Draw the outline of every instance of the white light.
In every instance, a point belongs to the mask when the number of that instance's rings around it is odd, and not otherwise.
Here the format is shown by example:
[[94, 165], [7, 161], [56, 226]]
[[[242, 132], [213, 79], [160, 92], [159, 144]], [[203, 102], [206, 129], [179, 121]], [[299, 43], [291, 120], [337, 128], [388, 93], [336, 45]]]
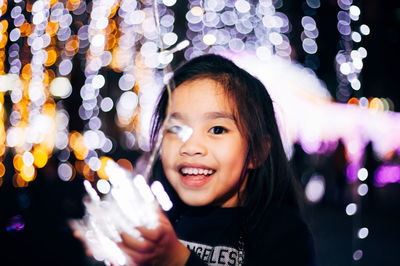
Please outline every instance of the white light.
[[162, 185], [159, 181], [155, 181], [151, 186], [151, 190], [156, 197], [157, 200], [161, 206], [164, 211], [167, 211], [171, 209], [173, 205], [168, 195], [165, 191]]
[[368, 35], [370, 34], [370, 30], [369, 26], [368, 26], [365, 24], [364, 24], [360, 26], [360, 32], [364, 35]]
[[65, 59], [63, 60], [62, 60], [59, 66], [59, 72], [60, 74], [65, 76], [66, 75], [67, 75], [72, 71], [73, 65], [70, 59]]
[[92, 150], [99, 148], [100, 144], [100, 140], [99, 136], [96, 132], [92, 130], [87, 130], [83, 135], [84, 143], [86, 146], [87, 147]]
[[120, 79], [119, 80], [118, 84], [121, 90], [126, 91], [127, 91], [133, 88], [135, 84], [135, 76], [134, 76], [131, 74], [124, 73], [126, 74], [122, 75]]
[[355, 16], [356, 17], [360, 16], [361, 13], [360, 8], [354, 5], [352, 5], [349, 10], [351, 15]]
[[109, 112], [113, 107], [113, 102], [111, 98], [109, 97], [105, 97], [107, 98], [103, 98], [101, 102], [100, 106], [103, 112]]
[[59, 178], [64, 181], [69, 181], [73, 175], [73, 170], [71, 166], [67, 163], [63, 163], [59, 165], [57, 170]]
[[148, 41], [144, 43], [141, 48], [140, 51], [143, 55], [144, 56], [151, 56], [157, 53], [158, 48], [156, 44], [154, 42]]
[[361, 181], [365, 181], [368, 177], [368, 170], [366, 168], [362, 168], [358, 170], [357, 175], [358, 179]]
[[281, 44], [282, 44], [283, 40], [282, 36], [280, 36], [282, 35], [276, 32], [273, 32], [269, 34], [269, 39], [272, 44], [277, 46]]
[[105, 79], [103, 75], [97, 75], [93, 78], [92, 83], [93, 88], [97, 88], [98, 89], [102, 88], [105, 84]]
[[359, 58], [357, 58], [353, 60], [353, 65], [355, 69], [361, 70], [363, 67], [363, 63], [361, 59]]
[[352, 79], [350, 83], [352, 88], [354, 88], [352, 89], [356, 91], [360, 90], [361, 86], [361, 82], [357, 79]]
[[134, 11], [129, 13], [129, 16], [126, 18], [126, 22], [129, 24], [140, 24], [144, 21], [146, 16], [145, 12], [144, 12], [140, 10], [136, 10]]
[[20, 37], [20, 33], [21, 33], [19, 29], [20, 28], [15, 28], [10, 32], [9, 36], [10, 40], [14, 42], [18, 40]]
[[364, 239], [368, 236], [369, 232], [369, 229], [365, 227], [361, 228], [360, 228], [358, 232], [358, 236], [360, 239]]
[[351, 68], [350, 64], [346, 62], [347, 63], [342, 63], [340, 66], [340, 70], [342, 74], [347, 75], [351, 73]]
[[50, 85], [50, 93], [55, 97], [63, 98], [64, 99], [68, 97], [69, 97], [72, 92], [72, 87], [68, 78], [64, 77], [56, 77], [58, 78], [54, 78]]
[[235, 7], [238, 11], [238, 12], [242, 13], [246, 13], [250, 11], [251, 6], [250, 5], [247, 1], [243, 0], [237, 0], [235, 3]]
[[55, 144], [56, 148], [61, 150], [67, 147], [69, 141], [67, 132], [57, 132], [55, 139]]
[[355, 203], [351, 203], [347, 205], [346, 208], [346, 214], [350, 216], [354, 215], [357, 211], [357, 205]]
[[352, 32], [351, 36], [353, 41], [359, 43], [357, 42], [361, 42], [362, 37], [361, 36], [358, 32]]
[[171, 61], [172, 63], [173, 58], [173, 54], [168, 51], [161, 51], [163, 52], [159, 53], [158, 58], [158, 62], [160, 62], [160, 64], [165, 64], [165, 65], [170, 63]]
[[89, 128], [93, 130], [97, 130], [101, 128], [102, 123], [100, 119], [96, 116], [92, 117], [89, 121]]
[[26, 166], [30, 166], [32, 165], [34, 161], [34, 157], [31, 152], [27, 151], [23, 154], [22, 160], [23, 158], [23, 161]]
[[366, 184], [360, 184], [358, 187], [357, 191], [360, 196], [365, 196], [368, 192], [368, 185]]
[[367, 56], [367, 51], [364, 47], [360, 47], [359, 49], [358, 47], [358, 51], [361, 57], [364, 58]]
[[229, 40], [229, 45], [230, 49], [236, 52], [240, 52], [244, 50], [245, 47], [243, 41], [237, 38], [236, 38]]
[[91, 41], [91, 44], [96, 47], [104, 47], [105, 41], [105, 36], [101, 34], [97, 34], [95, 35], [94, 35]]
[[307, 52], [309, 54], [315, 54], [317, 52], [318, 48], [317, 44], [316, 44], [315, 40], [314, 40], [310, 38], [305, 38], [303, 41], [302, 45], [305, 52]]
[[203, 41], [205, 44], [210, 46], [214, 44], [216, 41], [217, 40], [215, 35], [211, 34], [205, 34], [203, 37]]
[[175, 5], [176, 1], [177, 0], [163, 0], [164, 5], [168, 6], [172, 6]]
[[97, 181], [96, 186], [98, 191], [103, 194], [108, 194], [110, 192], [111, 188], [111, 186], [109, 182], [103, 179], [101, 179]]
[[321, 200], [325, 193], [325, 181], [323, 176], [315, 175], [310, 178], [310, 179], [305, 188], [305, 193], [306, 197], [310, 202], [315, 203], [319, 202]]
[[100, 149], [104, 152], [107, 153], [111, 151], [113, 147], [113, 144], [111, 140], [107, 138], [106, 138], [104, 142], [103, 147]]
[[176, 34], [173, 32], [169, 32], [163, 35], [163, 41], [165, 44], [170, 46], [171, 45], [175, 44], [177, 42], [178, 38], [177, 34]]
[[91, 157], [89, 160], [88, 164], [91, 170], [96, 171], [100, 169], [101, 165], [101, 164], [100, 160], [96, 157]]
[[315, 20], [312, 17], [306, 16], [304, 17], [303, 17], [301, 21], [303, 28], [307, 31], [312, 31], [316, 29], [316, 24]]
[[353, 260], [357, 261], [361, 259], [363, 255], [363, 251], [361, 250], [356, 250], [353, 254]]

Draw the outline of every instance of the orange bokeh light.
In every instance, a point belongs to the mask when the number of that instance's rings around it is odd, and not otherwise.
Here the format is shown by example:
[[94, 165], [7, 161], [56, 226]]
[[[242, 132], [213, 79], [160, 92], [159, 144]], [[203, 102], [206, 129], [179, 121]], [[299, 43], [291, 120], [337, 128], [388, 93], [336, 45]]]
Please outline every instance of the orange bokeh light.
[[21, 177], [24, 181], [29, 182], [33, 181], [36, 177], [36, 171], [34, 166], [32, 165], [29, 166], [25, 165], [24, 165], [21, 170], [21, 174], [20, 172]]
[[126, 159], [122, 158], [123, 159], [120, 159], [117, 161], [118, 165], [119, 165], [125, 169], [129, 171], [133, 171], [133, 167], [130, 161]]
[[57, 53], [56, 51], [53, 47], [47, 50], [47, 59], [45, 63], [44, 62], [45, 67], [46, 65], [47, 67], [52, 65], [56, 62], [57, 58]]
[[38, 168], [43, 168], [47, 163], [49, 158], [47, 153], [44, 149], [40, 147], [36, 147], [33, 151], [32, 153], [34, 157], [34, 165]]
[[65, 48], [65, 52], [67, 56], [73, 56], [78, 52], [79, 48], [79, 39], [77, 35], [73, 35], [66, 41]]
[[8, 41], [8, 33], [6, 32], [2, 34], [2, 38], [0, 42], [0, 49], [3, 49], [6, 45]]
[[3, 15], [4, 14], [5, 14], [7, 10], [7, 1], [3, 1], [3, 4], [0, 9]]
[[350, 99], [349, 98], [348, 104], [357, 105], [359, 105], [359, 100], [357, 98], [353, 97]]
[[26, 80], [29, 80], [31, 77], [32, 76], [31, 65], [30, 63], [26, 64], [22, 69], [21, 73], [21, 77]]
[[45, 31], [49, 36], [53, 37], [57, 32], [59, 28], [59, 24], [60, 23], [56, 22], [49, 21], [46, 27]]
[[6, 33], [8, 28], [8, 21], [6, 20], [2, 20], [0, 23], [2, 24], [1, 31], [2, 34]]
[[83, 160], [87, 156], [88, 152], [88, 150], [83, 141], [83, 136], [78, 132], [74, 131], [70, 133], [70, 135], [69, 144], [72, 149], [74, 152], [75, 157], [79, 160]]
[[25, 21], [19, 28], [21, 33], [21, 37], [25, 37], [30, 35], [31, 31], [31, 25], [27, 22]]
[[13, 164], [14, 168], [18, 171], [21, 171], [24, 164], [23, 162], [22, 155], [18, 154], [16, 154], [13, 159]]
[[81, 2], [81, 0], [68, 0], [67, 5], [66, 3], [66, 7], [69, 11], [73, 11], [76, 10], [79, 6]]
[[99, 178], [108, 180], [108, 175], [106, 173], [105, 168], [107, 164], [108, 161], [113, 159], [106, 157], [101, 157], [100, 159], [101, 165], [99, 170], [97, 170], [97, 175], [98, 173]]
[[95, 173], [90, 169], [89, 165], [85, 164], [83, 168], [83, 174], [86, 179], [90, 181], [94, 181]]
[[4, 165], [1, 161], [0, 163], [0, 178], [4, 176], [6, 170]]
[[27, 187], [28, 184], [29, 183], [24, 180], [23, 179], [20, 174], [15, 174], [13, 177], [13, 183], [14, 187]]

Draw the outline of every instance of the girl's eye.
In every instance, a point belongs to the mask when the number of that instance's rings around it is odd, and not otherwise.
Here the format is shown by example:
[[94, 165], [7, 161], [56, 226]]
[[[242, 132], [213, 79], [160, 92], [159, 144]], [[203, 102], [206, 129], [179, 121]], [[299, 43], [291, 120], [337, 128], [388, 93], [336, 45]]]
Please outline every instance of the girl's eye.
[[227, 131], [224, 127], [220, 126], [214, 126], [216, 127], [212, 127], [209, 132], [213, 134], [222, 134], [227, 132]]

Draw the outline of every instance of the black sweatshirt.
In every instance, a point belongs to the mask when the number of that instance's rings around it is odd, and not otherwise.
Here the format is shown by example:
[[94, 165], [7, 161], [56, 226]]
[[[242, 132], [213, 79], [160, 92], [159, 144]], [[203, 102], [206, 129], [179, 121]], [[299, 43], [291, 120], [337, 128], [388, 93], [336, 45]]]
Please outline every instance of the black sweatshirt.
[[[272, 207], [256, 229], [248, 233], [243, 227], [243, 209], [239, 207], [231, 208], [201, 207], [189, 207], [176, 219], [172, 223], [179, 240], [192, 252], [186, 264], [191, 266], [198, 265], [238, 265], [240, 249], [244, 247], [244, 265], [269, 265], [273, 266], [286, 265], [296, 265], [301, 266], [316, 265], [312, 237], [308, 228], [296, 209], [286, 206]], [[239, 244], [240, 235], [244, 240], [244, 245]]]

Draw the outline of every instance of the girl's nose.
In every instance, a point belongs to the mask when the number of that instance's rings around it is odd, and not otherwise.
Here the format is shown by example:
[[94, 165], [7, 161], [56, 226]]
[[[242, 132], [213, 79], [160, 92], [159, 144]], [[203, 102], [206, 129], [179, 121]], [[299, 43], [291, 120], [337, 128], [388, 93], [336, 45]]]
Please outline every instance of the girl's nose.
[[203, 156], [207, 154], [207, 150], [204, 141], [201, 137], [197, 135], [193, 132], [193, 133], [186, 142], [183, 142], [179, 150], [180, 155], [185, 156]]

